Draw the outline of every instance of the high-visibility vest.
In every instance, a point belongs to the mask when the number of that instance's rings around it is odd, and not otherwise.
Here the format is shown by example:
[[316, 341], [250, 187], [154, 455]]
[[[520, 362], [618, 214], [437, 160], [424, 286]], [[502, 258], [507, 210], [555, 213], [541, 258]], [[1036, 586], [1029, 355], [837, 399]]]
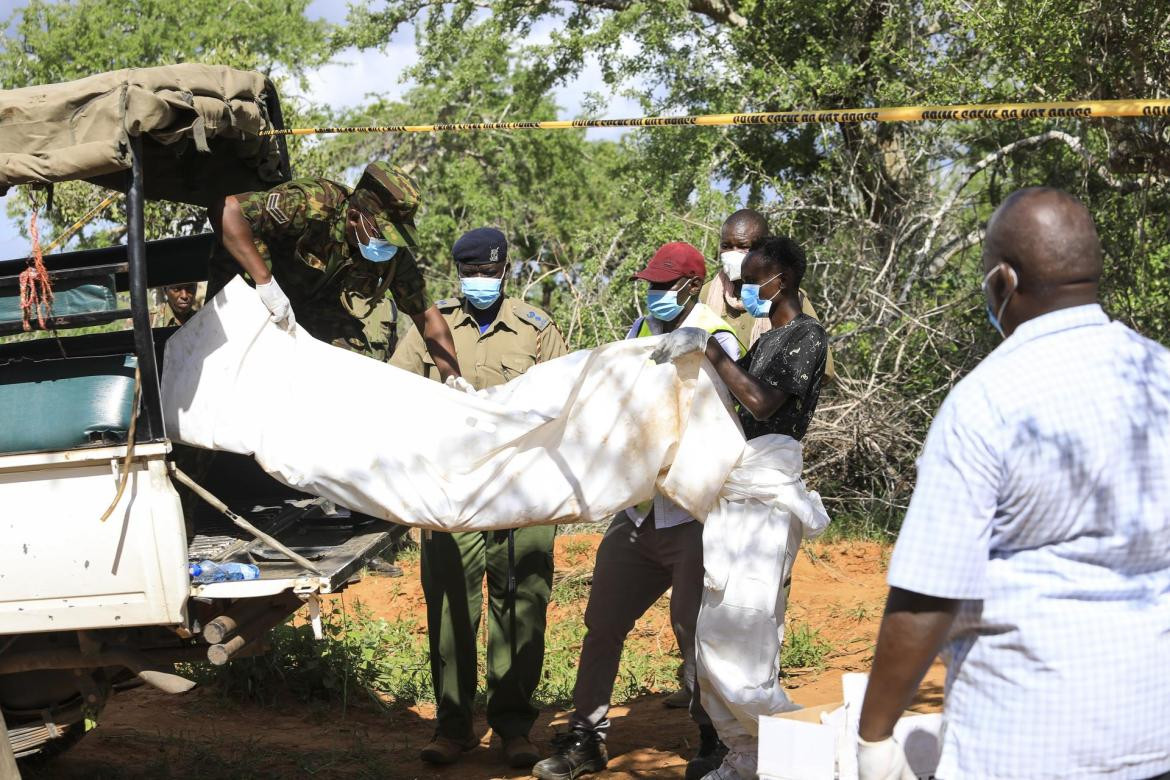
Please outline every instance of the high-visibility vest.
[[[729, 333], [734, 337], [741, 351], [741, 356], [747, 353], [747, 348], [735, 333], [734, 329], [721, 318], [709, 307], [698, 301], [692, 310], [679, 327], [698, 327], [713, 335], [719, 332]], [[651, 331], [649, 325], [649, 314], [643, 320], [636, 336], [643, 337], [655, 335]]]
[[[735, 339], [740, 348], [742, 354], [747, 354], [747, 349], [731, 327], [709, 307], [702, 303], [696, 303], [692, 310], [679, 327], [699, 327], [713, 335], [720, 332], [730, 333]], [[643, 522], [648, 516], [653, 505], [653, 499], [627, 509], [627, 513], [633, 513], [639, 523]], [[649, 315], [644, 317], [637, 334], [638, 337], [654, 336], [649, 327]]]

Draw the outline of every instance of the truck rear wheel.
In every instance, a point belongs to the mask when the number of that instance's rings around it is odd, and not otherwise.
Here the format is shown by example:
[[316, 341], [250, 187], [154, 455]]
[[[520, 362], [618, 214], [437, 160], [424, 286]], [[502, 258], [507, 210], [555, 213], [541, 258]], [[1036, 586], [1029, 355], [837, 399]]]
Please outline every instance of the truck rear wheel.
[[110, 687], [105, 669], [99, 669], [34, 671], [0, 676], [0, 701], [8, 731], [8, 737], [17, 758], [22, 764], [37, 765], [50, 761], [72, 747], [85, 736], [87, 717], [95, 719], [107, 700]]

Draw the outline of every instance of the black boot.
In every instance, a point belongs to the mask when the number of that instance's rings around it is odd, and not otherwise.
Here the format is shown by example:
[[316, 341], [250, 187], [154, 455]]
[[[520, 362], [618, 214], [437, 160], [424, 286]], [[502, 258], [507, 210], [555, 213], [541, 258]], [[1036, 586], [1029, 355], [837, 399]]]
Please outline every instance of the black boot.
[[608, 760], [605, 744], [598, 733], [582, 728], [574, 728], [570, 732], [556, 736], [552, 742], [555, 752], [552, 756], [537, 763], [532, 770], [532, 775], [540, 780], [573, 780], [584, 775], [605, 770]]
[[685, 780], [699, 780], [720, 766], [728, 751], [727, 747], [722, 743], [713, 727], [708, 725], [701, 725], [700, 730], [700, 746], [697, 755], [688, 762], [685, 774]]

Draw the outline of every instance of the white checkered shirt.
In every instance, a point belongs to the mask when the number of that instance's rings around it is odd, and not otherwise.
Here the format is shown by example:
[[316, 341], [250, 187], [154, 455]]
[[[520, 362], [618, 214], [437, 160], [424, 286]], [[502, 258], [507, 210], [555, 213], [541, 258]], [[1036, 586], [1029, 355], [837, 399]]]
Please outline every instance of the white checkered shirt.
[[947, 651], [946, 729], [938, 778], [966, 778], [1148, 778], [1170, 771], [1170, 351], [1109, 320], [1097, 304], [1062, 310], [1025, 322], [950, 393], [934, 421], [918, 464], [917, 484], [888, 572], [891, 587], [963, 601]]

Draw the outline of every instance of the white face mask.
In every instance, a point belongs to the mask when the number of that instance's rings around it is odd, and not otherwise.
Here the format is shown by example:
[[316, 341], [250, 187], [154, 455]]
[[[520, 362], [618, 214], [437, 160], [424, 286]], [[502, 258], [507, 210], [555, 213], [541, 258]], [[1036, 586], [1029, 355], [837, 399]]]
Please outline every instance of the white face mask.
[[747, 253], [739, 250], [732, 250], [721, 253], [720, 258], [723, 270], [727, 275], [731, 281], [739, 281], [742, 277], [742, 265]]

